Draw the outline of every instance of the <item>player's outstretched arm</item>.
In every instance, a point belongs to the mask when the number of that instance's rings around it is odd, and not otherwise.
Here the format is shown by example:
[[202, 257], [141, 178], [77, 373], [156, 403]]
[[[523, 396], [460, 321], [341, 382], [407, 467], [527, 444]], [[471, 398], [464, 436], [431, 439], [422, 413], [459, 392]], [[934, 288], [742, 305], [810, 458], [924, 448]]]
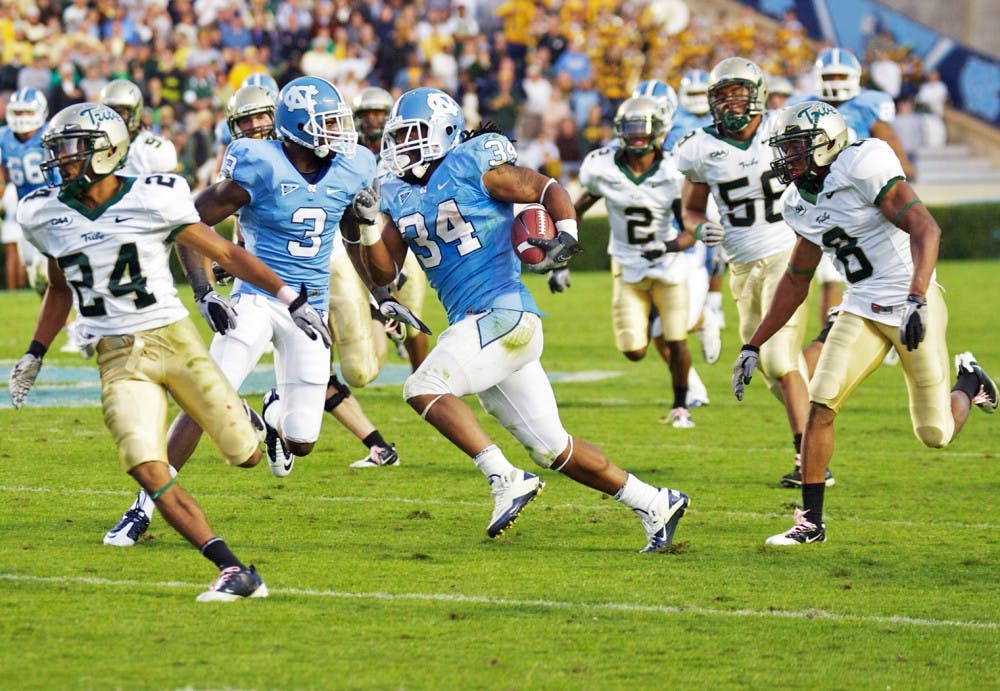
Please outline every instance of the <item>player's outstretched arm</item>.
[[195, 205], [203, 222], [210, 226], [214, 226], [240, 209], [251, 201], [250, 195], [246, 190], [233, 180], [227, 178], [215, 183], [195, 194]]

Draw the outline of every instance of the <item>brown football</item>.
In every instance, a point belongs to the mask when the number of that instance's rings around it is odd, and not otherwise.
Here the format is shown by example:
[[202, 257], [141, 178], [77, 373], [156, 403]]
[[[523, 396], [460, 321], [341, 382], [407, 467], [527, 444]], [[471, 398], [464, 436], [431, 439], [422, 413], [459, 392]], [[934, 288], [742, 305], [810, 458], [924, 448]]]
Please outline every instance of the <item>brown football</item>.
[[526, 241], [530, 238], [553, 239], [556, 234], [555, 225], [551, 216], [541, 204], [528, 204], [515, 217], [511, 226], [510, 234], [512, 247], [522, 262], [526, 264], [537, 264], [544, 259], [546, 252]]

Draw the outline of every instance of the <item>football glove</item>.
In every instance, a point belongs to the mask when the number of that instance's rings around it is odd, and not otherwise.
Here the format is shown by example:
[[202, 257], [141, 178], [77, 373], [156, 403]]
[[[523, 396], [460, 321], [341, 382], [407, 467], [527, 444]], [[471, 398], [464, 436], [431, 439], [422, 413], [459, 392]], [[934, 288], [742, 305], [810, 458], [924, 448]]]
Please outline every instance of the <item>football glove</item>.
[[900, 327], [900, 340], [906, 345], [907, 351], [916, 350], [926, 335], [926, 326], [927, 304], [926, 298], [911, 293], [906, 301]]
[[290, 313], [295, 324], [299, 328], [312, 340], [320, 338], [326, 348], [330, 348], [332, 339], [329, 329], [325, 321], [313, 307], [309, 305], [307, 290], [304, 282], [301, 286], [299, 295], [288, 307]]
[[214, 280], [217, 285], [224, 286], [228, 285], [232, 278], [232, 275], [224, 268], [216, 262], [212, 262], [211, 268], [213, 273]]
[[568, 267], [554, 269], [550, 272], [547, 279], [547, 283], [552, 293], [563, 292], [571, 286], [570, 277], [570, 271]]
[[210, 288], [206, 289], [195, 297], [199, 310], [213, 332], [224, 334], [229, 330], [235, 328], [237, 313], [226, 298]]
[[360, 189], [355, 196], [351, 204], [352, 211], [358, 223], [365, 225], [375, 225], [379, 211], [380, 199], [379, 183], [377, 177], [371, 186]]
[[538, 264], [528, 264], [527, 268], [532, 272], [542, 274], [554, 269], [565, 267], [569, 259], [575, 254], [582, 251], [582, 247], [577, 239], [565, 231], [559, 231], [554, 239], [534, 238], [528, 238], [527, 242], [545, 251], [545, 257]]
[[18, 361], [10, 372], [9, 381], [9, 391], [14, 408], [19, 409], [24, 403], [38, 375], [42, 365], [42, 359], [30, 353], [26, 353]]
[[700, 225], [700, 239], [707, 247], [714, 247], [722, 244], [725, 236], [725, 230], [723, 226], [716, 221], [707, 220]]
[[641, 245], [639, 249], [641, 250], [641, 256], [648, 261], [654, 261], [667, 253], [667, 247], [665, 241], [656, 240], [652, 240]]
[[432, 333], [428, 326], [421, 320], [406, 306], [392, 298], [379, 300], [379, 311], [382, 316], [388, 320], [395, 320], [401, 323], [410, 325], [422, 332], [428, 335]]
[[744, 387], [749, 384], [758, 363], [759, 357], [759, 347], [744, 344], [734, 365], [732, 379], [732, 389], [736, 397], [739, 401], [743, 401], [744, 391]]

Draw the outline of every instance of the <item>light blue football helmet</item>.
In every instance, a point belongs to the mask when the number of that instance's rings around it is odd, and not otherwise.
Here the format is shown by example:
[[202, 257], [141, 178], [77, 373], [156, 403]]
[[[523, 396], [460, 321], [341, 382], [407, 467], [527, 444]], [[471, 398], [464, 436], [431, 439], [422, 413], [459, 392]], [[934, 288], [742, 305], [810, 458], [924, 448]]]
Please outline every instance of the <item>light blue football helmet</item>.
[[862, 66], [856, 57], [848, 50], [843, 48], [833, 47], [822, 50], [814, 63], [815, 77], [817, 81], [817, 87], [823, 100], [838, 104], [849, 100], [860, 94], [861, 86]]
[[358, 138], [351, 108], [334, 85], [321, 78], [305, 76], [291, 81], [279, 92], [276, 106], [275, 121], [278, 132], [282, 138], [314, 151], [317, 157], [324, 158], [335, 152], [349, 157], [355, 154]]
[[638, 84], [632, 93], [631, 97], [643, 96], [653, 98], [663, 110], [662, 116], [666, 127], [669, 131], [678, 106], [678, 96], [674, 89], [664, 81], [655, 80], [646, 80]]
[[247, 75], [241, 84], [241, 87], [252, 86], [260, 87], [266, 91], [271, 95], [272, 99], [277, 100], [279, 89], [276, 80], [269, 74], [265, 72], [257, 72]]
[[37, 131], [43, 126], [48, 118], [48, 106], [47, 99], [44, 93], [38, 89], [27, 87], [16, 90], [11, 96], [7, 104], [6, 117], [10, 130], [17, 134], [25, 134]]
[[709, 112], [708, 94], [709, 74], [703, 70], [689, 70], [683, 74], [679, 90], [679, 102], [687, 111], [695, 115], [702, 116]]
[[382, 140], [381, 155], [390, 171], [399, 178], [410, 171], [418, 180], [423, 178], [432, 162], [443, 157], [460, 142], [464, 124], [464, 117], [460, 106], [453, 98], [443, 91], [433, 88], [422, 87], [404, 93], [395, 103], [385, 124]]

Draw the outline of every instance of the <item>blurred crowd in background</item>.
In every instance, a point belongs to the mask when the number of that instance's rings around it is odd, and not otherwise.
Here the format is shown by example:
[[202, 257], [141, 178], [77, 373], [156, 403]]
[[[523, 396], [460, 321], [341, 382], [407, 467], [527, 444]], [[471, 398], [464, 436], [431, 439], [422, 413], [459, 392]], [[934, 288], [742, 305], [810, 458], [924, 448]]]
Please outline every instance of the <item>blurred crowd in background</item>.
[[[177, 147], [182, 172], [196, 188], [212, 182], [217, 144], [213, 130], [229, 96], [249, 73], [268, 72], [282, 85], [302, 73], [324, 77], [339, 87], [347, 100], [369, 84], [386, 88], [395, 96], [416, 86], [434, 86], [452, 93], [464, 107], [467, 128], [491, 119], [518, 144], [521, 162], [566, 180], [588, 152], [613, 138], [611, 123], [616, 107], [641, 79], [658, 78], [677, 87], [685, 70], [708, 70], [722, 58], [736, 55], [750, 58], [770, 74], [784, 77], [803, 95], [815, 93], [811, 64], [821, 46], [810, 40], [792, 11], [778, 25], [747, 8], [731, 10], [675, 0], [290, 0], [275, 3], [261, 0], [5, 0], [0, 7], [0, 103], [19, 87], [34, 86], [49, 94], [50, 115], [72, 103], [94, 99], [109, 79], [128, 78], [144, 90], [146, 128], [171, 139]], [[867, 84], [895, 97], [902, 122], [896, 126], [909, 151], [944, 141], [941, 117], [949, 94], [934, 72], [925, 75], [918, 59], [887, 34], [875, 34], [864, 57]]]

